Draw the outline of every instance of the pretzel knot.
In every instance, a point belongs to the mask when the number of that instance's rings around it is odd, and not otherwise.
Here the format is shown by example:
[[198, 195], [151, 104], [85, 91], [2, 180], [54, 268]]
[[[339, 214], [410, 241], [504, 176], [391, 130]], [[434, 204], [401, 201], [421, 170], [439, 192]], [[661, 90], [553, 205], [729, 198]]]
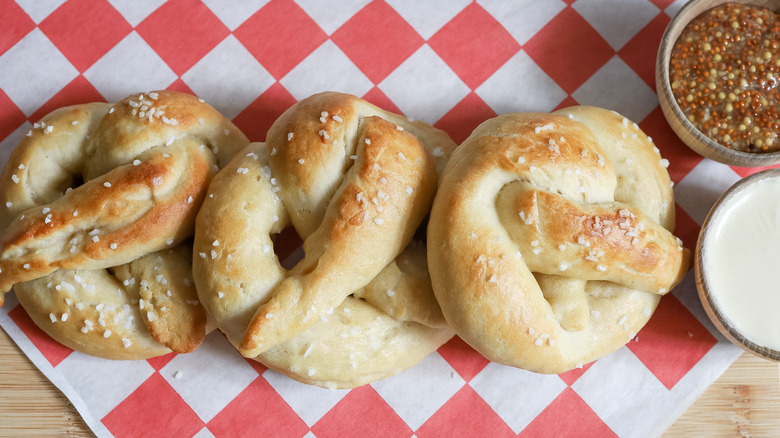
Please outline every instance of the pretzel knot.
[[[410, 366], [443, 344], [453, 333], [444, 320], [431, 289], [423, 245], [410, 245], [414, 232], [426, 215], [437, 187], [438, 175], [455, 145], [442, 131], [382, 110], [354, 96], [324, 92], [299, 102], [286, 111], [269, 130], [267, 144], [253, 143], [214, 178], [196, 224], [194, 270], [201, 301], [230, 340], [243, 354], [301, 381], [326, 387], [352, 387], [388, 376]], [[303, 240], [304, 257], [289, 271], [281, 266], [274, 251], [274, 236], [291, 224]]]
[[688, 254], [670, 231], [674, 225], [673, 195], [665, 164], [650, 139], [631, 121], [612, 111], [590, 107], [574, 107], [551, 114], [507, 114], [485, 122], [457, 149], [444, 175], [432, 212], [428, 230], [429, 260], [434, 289], [445, 316], [458, 334], [490, 360], [542, 373], [559, 373], [606, 355], [628, 342], [648, 320], [662, 295], [679, 282], [687, 270]]
[[11, 155], [0, 177], [0, 196], [5, 206], [0, 218], [4, 230], [0, 263], [0, 294], [15, 286], [18, 298], [35, 322], [59, 342], [90, 354], [114, 358], [132, 358], [152, 356], [170, 351], [186, 352], [196, 348], [204, 336], [205, 315], [190, 279], [191, 250], [178, 245], [193, 234], [195, 216], [213, 174], [250, 142], [231, 122], [202, 101], [188, 94], [160, 91], [131, 96], [114, 105], [99, 102], [57, 109], [35, 125]]

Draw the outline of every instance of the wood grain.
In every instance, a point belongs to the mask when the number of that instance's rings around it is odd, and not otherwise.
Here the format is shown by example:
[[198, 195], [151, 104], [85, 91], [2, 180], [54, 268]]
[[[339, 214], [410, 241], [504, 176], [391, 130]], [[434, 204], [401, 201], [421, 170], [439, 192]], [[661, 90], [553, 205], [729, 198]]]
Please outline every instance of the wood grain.
[[[699, 436], [715, 437], [780, 436], [780, 365], [744, 353], [663, 436], [668, 438]], [[0, 437], [36, 436], [45, 437], [89, 437], [94, 436], [71, 404], [32, 364], [1, 328], [0, 331]]]
[[89, 437], [94, 436], [74, 407], [54, 385], [45, 378], [13, 342], [4, 330], [0, 329], [0, 436], [5, 437], [30, 436], [48, 437], [52, 436]]
[[780, 437], [780, 365], [744, 352], [740, 357], [694, 404], [666, 433], [664, 437], [680, 437], [703, 436], [712, 438], [723, 437]]

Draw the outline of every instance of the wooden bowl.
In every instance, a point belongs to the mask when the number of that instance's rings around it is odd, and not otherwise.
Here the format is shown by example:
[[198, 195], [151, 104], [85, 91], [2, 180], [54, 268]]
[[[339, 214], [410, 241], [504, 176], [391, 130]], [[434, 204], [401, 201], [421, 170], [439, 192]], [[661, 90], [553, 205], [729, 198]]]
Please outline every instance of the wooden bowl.
[[719, 331], [734, 344], [755, 355], [774, 361], [780, 361], [780, 350], [774, 349], [760, 345], [748, 339], [730, 319], [719, 304], [715, 294], [713, 294], [713, 286], [704, 261], [709, 252], [709, 243], [719, 237], [714, 230], [716, 224], [751, 186], [760, 181], [770, 178], [780, 178], [780, 168], [775, 168], [756, 173], [739, 181], [729, 188], [718, 200], [712, 208], [702, 226], [694, 253], [694, 259], [695, 279], [699, 297], [708, 316]]
[[766, 8], [775, 11], [780, 11], [780, 0], [691, 0], [677, 13], [667, 27], [661, 41], [656, 61], [656, 71], [655, 75], [657, 91], [661, 108], [669, 124], [680, 139], [696, 152], [705, 157], [729, 165], [748, 167], [759, 167], [780, 163], [780, 152], [764, 153], [754, 153], [738, 151], [725, 147], [709, 138], [697, 129], [685, 116], [677, 104], [672, 92], [669, 76], [669, 66], [671, 54], [675, 43], [689, 22], [707, 10], [725, 3], [743, 3]]

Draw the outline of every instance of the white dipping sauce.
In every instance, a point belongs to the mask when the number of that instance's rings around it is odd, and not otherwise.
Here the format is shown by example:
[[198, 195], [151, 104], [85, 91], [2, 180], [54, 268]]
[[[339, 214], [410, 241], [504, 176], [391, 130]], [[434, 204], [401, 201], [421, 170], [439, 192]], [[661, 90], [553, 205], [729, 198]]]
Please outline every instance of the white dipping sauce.
[[780, 177], [768, 177], [745, 187], [721, 205], [718, 213], [710, 224], [703, 246], [703, 266], [708, 289], [715, 306], [732, 325], [748, 339], [759, 345], [780, 351]]

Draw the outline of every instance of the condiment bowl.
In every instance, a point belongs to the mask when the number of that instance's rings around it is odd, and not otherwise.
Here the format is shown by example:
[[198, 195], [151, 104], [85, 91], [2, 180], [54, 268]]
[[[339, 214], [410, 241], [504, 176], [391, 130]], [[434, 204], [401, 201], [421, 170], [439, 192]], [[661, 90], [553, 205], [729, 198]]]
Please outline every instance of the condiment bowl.
[[669, 124], [680, 139], [694, 151], [707, 158], [730, 165], [748, 167], [759, 167], [780, 163], [780, 152], [756, 153], [739, 151], [728, 148], [711, 139], [695, 127], [685, 116], [675, 100], [670, 82], [669, 68], [672, 51], [676, 42], [689, 22], [707, 10], [725, 3], [739, 3], [762, 7], [775, 11], [780, 11], [780, 0], [691, 0], [677, 13], [667, 27], [661, 41], [656, 61], [656, 70], [655, 75], [657, 92], [662, 110]]
[[[734, 298], [745, 300], [754, 295], [746, 292], [749, 287], [750, 281], [741, 282], [748, 273], [740, 272], [739, 267], [729, 266], [719, 272], [727, 272], [727, 275], [743, 275], [734, 279], [741, 284], [736, 288], [727, 287], [717, 280], [724, 278], [715, 272], [720, 264], [711, 262], [707, 257], [719, 257], [715, 252], [729, 247], [722, 246], [719, 240], [724, 227], [737, 225], [739, 221], [733, 221], [735, 209], [744, 207], [747, 194], [755, 195], [756, 183], [777, 183], [776, 187], [780, 187], [780, 169], [776, 168], [756, 173], [737, 182], [722, 195], [711, 209], [701, 229], [695, 250], [694, 259], [695, 279], [699, 297], [707, 314], [718, 330], [734, 344], [753, 354], [774, 361], [780, 361], [780, 350], [757, 344], [746, 335], [745, 324], [740, 325], [739, 320], [743, 320], [745, 313], [736, 313], [732, 305]], [[768, 311], [769, 322], [777, 319], [776, 310], [765, 305], [760, 309]], [[730, 262], [740, 255], [727, 251], [727, 258]], [[751, 319], [751, 330], [755, 333], [755, 326]], [[763, 205], [757, 201], [752, 205]], [[730, 315], [741, 315], [734, 319]], [[733, 296], [726, 300], [725, 295]], [[774, 207], [780, 209], [780, 203]], [[775, 269], [769, 274], [774, 275]], [[736, 292], [738, 296], [730, 295]]]

